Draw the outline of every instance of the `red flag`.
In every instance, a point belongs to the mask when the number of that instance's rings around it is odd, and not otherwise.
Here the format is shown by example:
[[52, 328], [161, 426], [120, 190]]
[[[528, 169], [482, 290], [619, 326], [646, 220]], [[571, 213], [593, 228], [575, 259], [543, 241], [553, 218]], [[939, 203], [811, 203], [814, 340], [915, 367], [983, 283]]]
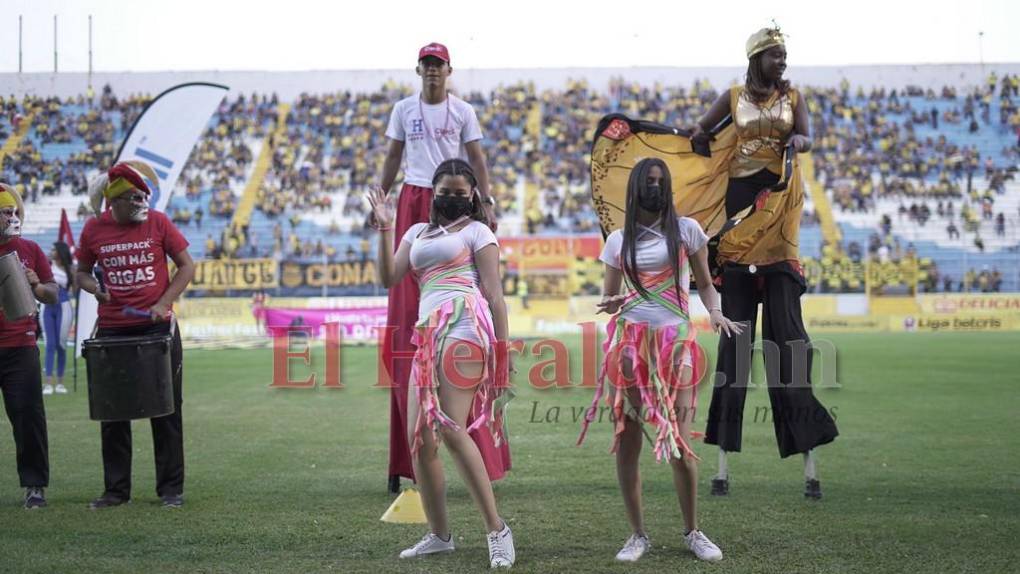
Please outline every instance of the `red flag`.
[[58, 236], [58, 240], [67, 244], [73, 253], [75, 250], [75, 244], [72, 229], [65, 209], [61, 209], [61, 218]]

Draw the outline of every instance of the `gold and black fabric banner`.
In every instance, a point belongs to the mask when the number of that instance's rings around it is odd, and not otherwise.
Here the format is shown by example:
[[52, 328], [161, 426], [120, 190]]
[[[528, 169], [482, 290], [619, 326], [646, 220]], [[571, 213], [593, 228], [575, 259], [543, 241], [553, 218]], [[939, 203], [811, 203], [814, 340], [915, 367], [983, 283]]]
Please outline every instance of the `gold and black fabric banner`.
[[604, 236], [624, 225], [627, 183], [634, 164], [647, 157], [657, 157], [665, 161], [670, 170], [676, 213], [697, 220], [710, 237], [718, 236], [718, 263], [765, 265], [778, 262], [798, 259], [799, 226], [803, 201], [803, 189], [795, 154], [788, 151], [781, 181], [750, 208], [728, 220], [725, 211], [725, 199], [729, 176], [729, 165], [737, 143], [736, 131], [729, 120], [725, 121], [713, 132], [714, 138], [708, 143], [692, 142], [687, 131], [651, 122], [630, 119], [620, 114], [609, 114], [601, 120], [595, 132], [591, 156], [591, 185], [594, 208], [599, 218]]

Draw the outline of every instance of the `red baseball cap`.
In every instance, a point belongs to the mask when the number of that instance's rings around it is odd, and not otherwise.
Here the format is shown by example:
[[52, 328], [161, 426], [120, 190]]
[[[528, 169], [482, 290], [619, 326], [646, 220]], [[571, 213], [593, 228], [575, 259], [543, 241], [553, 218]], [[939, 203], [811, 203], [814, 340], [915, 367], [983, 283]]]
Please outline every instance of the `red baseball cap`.
[[431, 56], [436, 57], [448, 63], [450, 62], [450, 58], [448, 50], [446, 46], [439, 43], [433, 42], [423, 47], [419, 50], [418, 61], [420, 61], [426, 57]]

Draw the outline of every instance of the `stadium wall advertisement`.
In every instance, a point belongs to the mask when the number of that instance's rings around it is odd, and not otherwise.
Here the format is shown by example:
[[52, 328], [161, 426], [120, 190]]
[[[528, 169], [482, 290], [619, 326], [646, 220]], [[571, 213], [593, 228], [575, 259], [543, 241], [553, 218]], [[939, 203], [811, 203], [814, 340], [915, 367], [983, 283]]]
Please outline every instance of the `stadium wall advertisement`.
[[922, 295], [917, 298], [922, 313], [939, 315], [963, 313], [998, 313], [1020, 315], [1020, 294], [991, 294], [962, 293], [958, 294], [938, 294]]
[[337, 294], [354, 295], [368, 295], [380, 290], [377, 286], [377, 272], [374, 260], [367, 259], [359, 261], [308, 263], [285, 262], [280, 265], [280, 286], [286, 291], [292, 291], [299, 294], [309, 289], [320, 290], [324, 287]]
[[[192, 347], [208, 346], [269, 344], [272, 330], [291, 327], [304, 329], [315, 338], [323, 336], [323, 325], [338, 322], [343, 344], [375, 344], [380, 329], [385, 326], [387, 301], [385, 296], [339, 297], [281, 297], [255, 301], [249, 298], [227, 297], [185, 298], [176, 307], [184, 340]], [[922, 312], [915, 314], [840, 314], [833, 311], [840, 307], [838, 295], [806, 295], [802, 298], [805, 324], [809, 334], [898, 332], [913, 333], [936, 332], [991, 332], [1020, 331], [1020, 295], [919, 296]], [[517, 339], [582, 333], [583, 325], [594, 324], [603, 332], [607, 316], [594, 313], [597, 296], [580, 296], [561, 299], [524, 301], [519, 297], [506, 297], [511, 331]], [[707, 312], [697, 297], [691, 297], [691, 314], [695, 328], [702, 332], [710, 331]], [[950, 312], [943, 299], [968, 301], [969, 305]], [[988, 309], [1008, 309], [1008, 311], [988, 311]]]
[[279, 286], [278, 263], [272, 259], [244, 259], [242, 260], [201, 260], [196, 262], [196, 274], [189, 288], [199, 291], [248, 290], [261, 290]]
[[831, 332], [879, 332], [888, 330], [888, 317], [867, 315], [863, 316], [843, 315], [810, 315], [805, 312], [804, 317], [805, 326], [809, 334]]
[[[185, 339], [190, 345], [267, 344], [274, 330], [298, 327], [317, 339], [324, 335], [324, 325], [337, 322], [342, 343], [374, 344], [386, 320], [386, 296], [376, 282], [375, 260], [367, 259], [333, 262], [278, 262], [273, 259], [201, 260], [191, 289], [192, 297], [185, 298], [176, 308]], [[828, 333], [1020, 331], [1020, 294], [961, 293], [957, 294], [924, 294], [913, 297], [869, 298], [862, 294], [809, 294], [801, 298], [805, 325], [809, 333]], [[603, 330], [607, 316], [594, 314], [599, 295], [573, 295], [546, 293], [537, 286], [552, 280], [563, 285], [578, 269], [577, 261], [596, 261], [602, 242], [598, 237], [526, 237], [500, 240], [509, 278], [526, 277], [532, 285], [529, 298], [513, 295], [512, 280], [506, 282], [510, 329], [515, 337], [528, 338], [582, 333], [583, 325], [595, 324]], [[708, 314], [698, 297], [691, 297], [691, 315], [698, 331], [709, 331]], [[235, 296], [241, 293], [252, 294], [252, 298]]]
[[527, 268], [545, 268], [566, 269], [570, 265], [572, 258], [598, 259], [602, 245], [602, 239], [597, 236], [582, 236], [580, 237], [520, 237], [500, 238], [500, 248], [505, 260], [509, 263], [523, 264]]
[[[348, 261], [278, 261], [270, 259], [201, 260], [197, 262], [196, 277], [188, 288], [193, 296], [218, 296], [228, 291], [241, 292], [271, 291], [275, 296], [367, 296], [378, 295], [384, 292], [377, 282], [377, 272], [375, 259], [362, 258]], [[589, 262], [597, 260], [602, 242], [598, 236], [568, 237], [519, 237], [501, 238], [501, 249], [508, 269], [512, 272], [526, 272], [529, 279], [536, 284], [555, 279], [562, 292], [566, 289], [568, 275], [574, 270], [577, 257]], [[535, 295], [543, 294], [544, 288], [538, 287], [531, 290]], [[568, 293], [551, 293], [564, 296]]]
[[896, 332], [992, 332], [1015, 331], [1020, 330], [1020, 316], [1016, 315], [994, 314], [953, 313], [932, 315], [926, 314], [900, 317], [894, 316], [889, 316], [889, 331]]
[[263, 338], [263, 333], [256, 321], [251, 300], [246, 298], [185, 298], [174, 305], [183, 339], [192, 346], [239, 344], [256, 342]]
[[262, 309], [257, 320], [262, 324], [267, 332], [271, 333], [277, 329], [307, 329], [309, 334], [318, 338], [325, 336], [324, 325], [332, 323], [340, 324], [341, 341], [351, 343], [376, 343], [386, 323], [387, 317], [386, 306], [379, 306], [338, 309], [306, 308], [268, 308]]

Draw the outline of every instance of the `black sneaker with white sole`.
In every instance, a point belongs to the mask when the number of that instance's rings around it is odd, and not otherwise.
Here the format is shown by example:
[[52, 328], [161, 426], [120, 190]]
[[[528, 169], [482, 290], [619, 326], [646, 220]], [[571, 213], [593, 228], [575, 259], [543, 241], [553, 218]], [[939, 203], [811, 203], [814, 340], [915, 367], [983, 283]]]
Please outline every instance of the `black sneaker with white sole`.
[[162, 505], [163, 508], [174, 509], [178, 509], [183, 507], [184, 500], [182, 494], [175, 495], [167, 495], [161, 497]]
[[804, 497], [809, 499], [816, 500], [820, 500], [822, 497], [822, 493], [819, 480], [813, 479], [807, 479], [805, 485]]
[[47, 505], [44, 492], [44, 488], [40, 487], [28, 487], [26, 490], [23, 506], [26, 509], [33, 509], [46, 507]]
[[729, 493], [729, 483], [728, 478], [719, 479], [719, 477], [711, 480], [711, 495], [716, 496], [727, 496]]
[[90, 502], [89, 507], [92, 510], [97, 510], [115, 507], [131, 503], [129, 498], [124, 498], [108, 493], [104, 493], [103, 495]]

